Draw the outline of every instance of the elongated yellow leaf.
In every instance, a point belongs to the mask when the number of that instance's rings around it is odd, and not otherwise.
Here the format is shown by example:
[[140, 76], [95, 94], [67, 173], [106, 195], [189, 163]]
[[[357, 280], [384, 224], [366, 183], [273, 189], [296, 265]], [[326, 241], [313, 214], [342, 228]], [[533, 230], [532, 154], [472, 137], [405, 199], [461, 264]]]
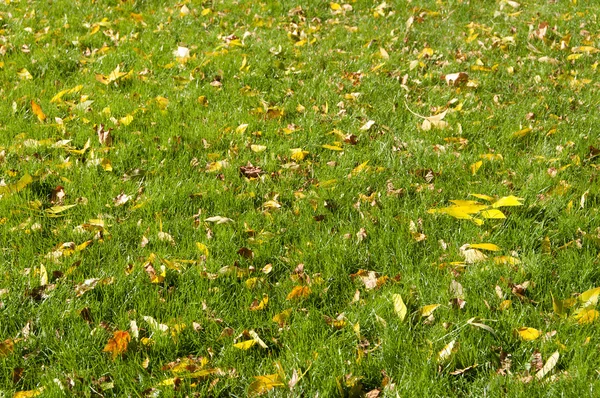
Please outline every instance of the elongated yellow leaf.
[[33, 178], [28, 174], [26, 173], [20, 180], [13, 184], [9, 184], [5, 186], [0, 186], [0, 195], [17, 193], [25, 188], [25, 187], [33, 182]]
[[438, 354], [438, 361], [442, 362], [447, 360], [448, 359], [449, 359], [452, 354], [455, 345], [457, 340], [453, 340], [445, 346]]
[[479, 213], [483, 218], [490, 219], [504, 219], [506, 218], [505, 214], [501, 211], [496, 209], [491, 209], [487, 210], [484, 210]]
[[478, 244], [470, 244], [470, 248], [477, 249], [487, 250], [492, 251], [500, 251], [501, 249], [500, 247], [494, 244], [490, 243], [480, 243]]
[[[466, 207], [474, 205], [481, 205], [481, 203], [477, 201], [471, 200], [450, 200], [450, 202], [457, 206], [464, 206]], [[488, 207], [486, 206], [485, 206], [483, 207]]]
[[253, 339], [249, 339], [251, 340], [247, 340], [234, 344], [233, 346], [239, 349], [243, 350], [247, 350], [257, 344], [257, 342]]
[[441, 305], [439, 304], [430, 304], [432, 305], [427, 305], [420, 308], [420, 315], [423, 317], [427, 317], [433, 314], [433, 312]]
[[523, 202], [523, 199], [510, 195], [511, 196], [503, 197], [501, 198], [492, 204], [493, 209], [494, 208], [502, 207], [515, 206], [521, 206], [523, 205], [522, 200]]
[[326, 144], [321, 146], [323, 147], [321, 148], [328, 149], [334, 151], [343, 151], [343, 148], [336, 146]]
[[404, 321], [405, 318], [407, 314], [407, 308], [400, 294], [393, 294], [392, 297], [393, 300], [394, 310], [401, 322]]
[[556, 351], [549, 357], [543, 367], [535, 375], [538, 380], [540, 380], [554, 368], [558, 362], [560, 356], [558, 351]]
[[510, 256], [495, 256], [494, 259], [495, 264], [500, 265], [516, 265], [521, 263], [521, 262], [518, 258]]
[[515, 331], [522, 340], [527, 341], [531, 341], [535, 340], [540, 336], [541, 332], [538, 330], [534, 328], [526, 327], [522, 327], [515, 329]]
[[566, 311], [561, 300], [557, 300], [552, 294], [552, 299], [553, 309], [554, 313], [560, 317], [566, 317]]
[[530, 132], [532, 131], [532, 128], [526, 128], [522, 129], [513, 133], [512, 136], [515, 138], [521, 138], [525, 136]]
[[475, 175], [482, 165], [483, 163], [483, 161], [478, 161], [470, 165], [470, 168], [472, 175]]
[[492, 197], [487, 195], [479, 194], [470, 194], [470, 196], [476, 197], [476, 198], [488, 201], [489, 202], [491, 202], [495, 199]]
[[63, 212], [76, 206], [76, 204], [72, 204], [74, 205], [54, 206], [49, 208], [45, 210], [47, 214], [52, 215], [56, 215]]

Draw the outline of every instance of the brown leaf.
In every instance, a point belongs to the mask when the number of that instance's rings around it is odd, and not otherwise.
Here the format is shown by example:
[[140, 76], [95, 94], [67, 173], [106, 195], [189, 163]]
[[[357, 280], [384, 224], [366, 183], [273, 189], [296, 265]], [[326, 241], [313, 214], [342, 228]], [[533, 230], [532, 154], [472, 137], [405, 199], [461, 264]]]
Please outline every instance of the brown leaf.
[[107, 131], [102, 123], [98, 125], [94, 127], [96, 127], [96, 131], [98, 138], [100, 144], [106, 146], [111, 146], [113, 142], [113, 141], [111, 133], [112, 128], [109, 128]]
[[531, 357], [530, 363], [531, 365], [531, 369], [535, 371], [540, 371], [543, 367], [543, 362], [541, 353], [537, 350], [535, 350]]
[[245, 247], [241, 247], [237, 252], [237, 254], [247, 259], [251, 259], [254, 258], [254, 252], [250, 249]]
[[265, 173], [264, 172], [260, 167], [254, 166], [249, 162], [246, 166], [241, 166], [240, 169], [240, 174], [245, 177], [250, 178], [259, 178], [261, 174]]
[[14, 340], [12, 339], [7, 339], [2, 342], [0, 342], [0, 357], [9, 355], [14, 349]]
[[467, 73], [463, 72], [458, 72], [456, 73], [449, 74], [447, 75], [443, 75], [442, 78], [445, 79], [446, 83], [451, 86], [459, 86], [468, 82], [469, 78]]

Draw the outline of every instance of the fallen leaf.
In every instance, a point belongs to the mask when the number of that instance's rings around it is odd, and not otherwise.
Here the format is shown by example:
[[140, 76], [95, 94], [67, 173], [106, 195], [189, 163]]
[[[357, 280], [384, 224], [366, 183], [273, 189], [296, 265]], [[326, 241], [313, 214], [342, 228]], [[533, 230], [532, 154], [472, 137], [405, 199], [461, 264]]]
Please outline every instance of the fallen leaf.
[[454, 86], [459, 86], [468, 82], [469, 78], [467, 73], [463, 72], [458, 72], [456, 73], [448, 74], [443, 76], [447, 84], [447, 85]]
[[449, 343], [438, 353], [437, 358], [439, 362], [443, 362], [449, 359], [453, 352], [455, 344], [456, 344], [456, 340], [453, 340]]
[[393, 294], [392, 296], [394, 308], [394, 310], [396, 314], [399, 318], [401, 322], [406, 318], [407, 312], [407, 308], [400, 294]]
[[104, 352], [108, 352], [112, 353], [113, 360], [119, 355], [126, 352], [131, 338], [129, 332], [125, 331], [115, 331], [112, 338], [108, 342], [103, 351]]
[[279, 374], [270, 374], [272, 375], [255, 376], [253, 382], [249, 385], [248, 390], [248, 394], [251, 396], [262, 395], [273, 389], [277, 387], [284, 387], [285, 385], [284, 381]]
[[554, 368], [558, 362], [560, 355], [558, 351], [556, 351], [550, 356], [544, 365], [541, 370], [538, 371], [535, 375], [535, 376], [539, 381]]
[[44, 122], [46, 118], [46, 116], [42, 110], [41, 106], [37, 104], [34, 100], [31, 100], [30, 104], [32, 109], [33, 114], [37, 116], [37, 117], [40, 122]]
[[207, 222], [215, 223], [218, 224], [222, 224], [227, 223], [235, 221], [229, 218], [218, 216], [214, 216], [206, 219], [204, 220]]
[[236, 348], [243, 350], [247, 350], [257, 344], [257, 342], [253, 339], [249, 339], [251, 340], [247, 340], [234, 344], [233, 346]]
[[295, 299], [304, 298], [308, 297], [311, 293], [312, 292], [309, 286], [295, 286], [292, 290], [287, 296], [286, 299], [289, 300]]
[[535, 340], [540, 336], [541, 332], [538, 330], [534, 328], [526, 327], [522, 327], [515, 329], [516, 334], [523, 340], [526, 341], [531, 341]]
[[433, 305], [428, 305], [421, 307], [419, 311], [421, 316], [424, 317], [428, 317], [433, 314], [433, 312], [441, 305], [439, 304], [431, 304]]

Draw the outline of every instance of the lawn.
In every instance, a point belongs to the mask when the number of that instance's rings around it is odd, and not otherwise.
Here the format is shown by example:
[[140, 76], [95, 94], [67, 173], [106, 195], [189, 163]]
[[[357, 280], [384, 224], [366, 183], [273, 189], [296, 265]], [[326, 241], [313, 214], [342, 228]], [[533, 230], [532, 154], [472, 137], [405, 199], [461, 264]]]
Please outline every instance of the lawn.
[[600, 184], [599, 5], [592, 1], [509, 0], [300, 1], [23, 1], [6, 0], [0, 9], [0, 397], [107, 396], [303, 396], [308, 397], [597, 396], [600, 385], [600, 314], [596, 309], [600, 292]]

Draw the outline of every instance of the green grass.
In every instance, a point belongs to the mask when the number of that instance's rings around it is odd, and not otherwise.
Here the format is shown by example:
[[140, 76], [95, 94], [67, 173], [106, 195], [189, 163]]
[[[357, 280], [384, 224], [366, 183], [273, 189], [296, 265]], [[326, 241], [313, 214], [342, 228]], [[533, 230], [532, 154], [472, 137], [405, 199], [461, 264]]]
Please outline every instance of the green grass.
[[[185, 6], [155, 1], [58, 2], [8, 1], [0, 7], [0, 182], [0, 312], [0, 397], [26, 391], [43, 396], [144, 396], [248, 396], [256, 376], [277, 374], [286, 385], [294, 371], [303, 376], [292, 390], [280, 385], [267, 392], [273, 396], [357, 396], [379, 388], [382, 396], [596, 396], [600, 383], [600, 337], [596, 318], [579, 320], [573, 315], [581, 300], [562, 316], [552, 305], [600, 285], [598, 242], [600, 191], [598, 183], [600, 102], [597, 92], [600, 32], [596, 24], [600, 7], [593, 2], [522, 0], [517, 8], [505, 1], [476, 0], [391, 2], [386, 6], [363, 0], [337, 6], [324, 1], [245, 1], [188, 1]], [[476, 221], [427, 212], [452, 205], [449, 200], [474, 200], [473, 194], [522, 197], [522, 206], [499, 208], [507, 218]], [[459, 248], [466, 244], [493, 243], [502, 249], [484, 260], [464, 265]], [[545, 362], [558, 351], [558, 363], [539, 381], [531, 361], [537, 351]], [[116, 331], [127, 331], [132, 339], [122, 353], [102, 352]], [[423, 120], [406, 109], [427, 117], [447, 110], [445, 128], [421, 129]], [[239, 349], [233, 345], [250, 338], [253, 330], [269, 348]], [[453, 280], [461, 284], [466, 305], [461, 310], [451, 304]], [[184, 358], [205, 358], [184, 372], [170, 369], [168, 364]], [[371, 289], [355, 273], [374, 270], [382, 283]], [[442, 75], [466, 71], [469, 83], [449, 86]], [[541, 336], [526, 342], [514, 333], [520, 326], [539, 329]], [[409, 309], [404, 320], [395, 313], [392, 296], [399, 293]], [[239, 170], [249, 162], [265, 171], [258, 179], [244, 177]], [[100, 278], [94, 288], [78, 296], [76, 286], [91, 278]], [[310, 287], [307, 298], [287, 299], [294, 286]], [[420, 307], [439, 303], [432, 320], [421, 316]], [[518, 256], [519, 264], [496, 264], [494, 256]], [[98, 141], [98, 125], [111, 132], [112, 143]], [[179, 45], [189, 49], [190, 57], [179, 61], [173, 56]], [[170, 328], [162, 333], [143, 319], [149, 316]], [[284, 325], [271, 319], [288, 308], [293, 310]], [[494, 329], [495, 334], [467, 323], [474, 317]], [[147, 262], [153, 252], [157, 279], [151, 281]], [[497, 374], [506, 354], [512, 362], [508, 374]], [[265, 309], [250, 312], [249, 307], [268, 295]], [[426, 239], [417, 241], [410, 232], [411, 220]], [[103, 83], [117, 67], [128, 75]], [[218, 215], [232, 219], [221, 225], [204, 220]], [[543, 39], [534, 35], [543, 21], [549, 24]], [[440, 351], [454, 340], [452, 354], [440, 357]], [[345, 321], [332, 326], [326, 320], [342, 314]], [[52, 198], [56, 187], [64, 187], [64, 199]], [[131, 196], [122, 206], [114, 201], [120, 194]], [[31, 101], [40, 106], [46, 120], [40, 120]], [[52, 102], [58, 92], [81, 87]], [[500, 160], [481, 159], [484, 154], [501, 154]], [[524, 282], [530, 283], [521, 297], [515, 294]], [[192, 374], [200, 370], [213, 370], [206, 378]], [[16, 182], [29, 174], [31, 181], [18, 187]], [[243, 257], [241, 248], [251, 249], [253, 257]], [[307, 152], [292, 158], [294, 147]], [[356, 144], [341, 141], [350, 133]], [[339, 144], [341, 152], [322, 147]], [[388, 183], [402, 192], [388, 193]], [[532, 128], [520, 138], [513, 133]], [[597, 291], [588, 304], [597, 305]], [[267, 147], [256, 153], [250, 145]], [[452, 372], [476, 365], [462, 374]], [[273, 199], [281, 208], [268, 208]]]

